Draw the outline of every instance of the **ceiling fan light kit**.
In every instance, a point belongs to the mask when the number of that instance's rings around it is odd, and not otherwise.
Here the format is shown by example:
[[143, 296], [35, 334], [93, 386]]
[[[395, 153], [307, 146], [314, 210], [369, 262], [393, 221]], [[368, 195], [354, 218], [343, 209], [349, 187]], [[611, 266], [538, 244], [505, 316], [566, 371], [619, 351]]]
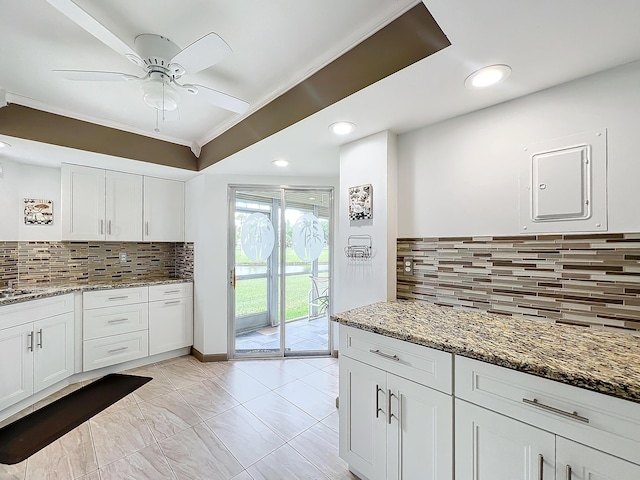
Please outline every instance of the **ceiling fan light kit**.
[[181, 50], [177, 45], [164, 36], [152, 34], [141, 34], [135, 37], [133, 50], [104, 26], [71, 0], [47, 0], [47, 2], [79, 26], [117, 52], [123, 55], [133, 63], [147, 72], [144, 76], [138, 77], [124, 73], [75, 70], [53, 70], [68, 80], [83, 81], [142, 81], [143, 102], [160, 112], [169, 112], [177, 109], [180, 98], [178, 90], [183, 90], [215, 106], [237, 113], [245, 113], [250, 105], [244, 101], [202, 85], [187, 84], [183, 85], [176, 81], [187, 73], [193, 74], [220, 62], [233, 53], [228, 44], [216, 34], [211, 32]]

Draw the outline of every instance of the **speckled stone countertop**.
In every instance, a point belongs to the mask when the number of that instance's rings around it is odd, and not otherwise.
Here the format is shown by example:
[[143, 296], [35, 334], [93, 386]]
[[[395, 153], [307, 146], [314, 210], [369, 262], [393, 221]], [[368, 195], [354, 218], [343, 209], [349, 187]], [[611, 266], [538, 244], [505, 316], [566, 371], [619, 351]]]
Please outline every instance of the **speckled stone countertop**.
[[16, 295], [8, 297], [0, 297], [0, 306], [5, 305], [19, 303], [36, 299], [56, 296], [78, 291], [88, 291], [112, 289], [167, 284], [192, 282], [192, 279], [174, 278], [166, 278], [162, 279], [152, 279], [126, 280], [114, 282], [94, 283], [77, 284], [61, 285], [53, 287], [47, 287], [24, 285], [18, 285], [13, 288], [17, 290], [26, 289], [32, 293]]
[[571, 326], [488, 313], [476, 310], [453, 307], [443, 307], [427, 303], [400, 300], [389, 302], [381, 302], [333, 315], [332, 320], [342, 324], [527, 373], [605, 394], [640, 403], [640, 337], [629, 334]]

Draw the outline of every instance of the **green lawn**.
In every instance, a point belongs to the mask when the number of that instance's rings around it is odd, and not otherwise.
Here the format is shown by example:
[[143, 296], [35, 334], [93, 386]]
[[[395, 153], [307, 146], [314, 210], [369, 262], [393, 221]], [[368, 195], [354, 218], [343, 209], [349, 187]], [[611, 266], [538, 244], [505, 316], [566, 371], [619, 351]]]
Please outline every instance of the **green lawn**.
[[[238, 246], [235, 251], [235, 258], [236, 264], [254, 264], [244, 253], [240, 247]], [[302, 262], [291, 247], [286, 249], [286, 261], [288, 264], [303, 263], [310, 263], [308, 262]], [[322, 252], [318, 260], [322, 264], [328, 263], [329, 254], [328, 247], [325, 247]]]
[[[267, 310], [267, 278], [258, 278], [256, 279], [247, 279], [237, 281], [236, 288], [236, 316], [240, 316]], [[308, 311], [308, 295], [311, 285], [311, 280], [307, 274], [291, 275], [286, 277], [286, 320], [302, 317], [307, 315]]]

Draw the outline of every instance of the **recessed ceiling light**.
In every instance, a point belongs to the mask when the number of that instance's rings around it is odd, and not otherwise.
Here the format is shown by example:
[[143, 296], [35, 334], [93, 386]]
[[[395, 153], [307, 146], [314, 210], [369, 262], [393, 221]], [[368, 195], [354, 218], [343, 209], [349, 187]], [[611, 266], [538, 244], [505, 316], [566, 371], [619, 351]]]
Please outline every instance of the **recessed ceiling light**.
[[309, 200], [315, 200], [315, 197], [309, 197]]
[[341, 135], [345, 135], [350, 133], [355, 130], [356, 125], [350, 122], [340, 121], [341, 122], [336, 122], [330, 125], [329, 128], [334, 134]]
[[507, 65], [492, 65], [483, 68], [473, 73], [466, 78], [465, 82], [465, 86], [471, 89], [488, 87], [489, 86], [494, 85], [506, 79], [511, 74], [511, 68]]
[[278, 167], [285, 167], [289, 165], [289, 163], [287, 160], [281, 159], [275, 159], [277, 160], [273, 160], [272, 163], [273, 164]]
[[0, 148], [7, 148], [12, 146], [8, 143], [1, 141], [0, 142]]

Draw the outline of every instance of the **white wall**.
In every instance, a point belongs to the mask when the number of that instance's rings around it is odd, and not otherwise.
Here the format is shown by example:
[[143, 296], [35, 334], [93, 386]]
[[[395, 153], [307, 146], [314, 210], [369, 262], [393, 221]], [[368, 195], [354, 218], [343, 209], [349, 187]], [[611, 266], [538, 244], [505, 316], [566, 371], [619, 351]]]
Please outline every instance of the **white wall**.
[[[228, 330], [227, 303], [229, 270], [228, 259], [228, 239], [229, 235], [228, 214], [228, 186], [232, 184], [244, 185], [295, 186], [333, 186], [337, 193], [338, 179], [322, 177], [287, 177], [245, 176], [202, 174], [186, 183], [186, 241], [194, 242], [195, 256], [194, 309], [194, 347], [203, 354], [223, 354], [227, 352]], [[333, 207], [338, 209], [336, 200]]]
[[[333, 311], [338, 312], [380, 301], [394, 299], [396, 291], [396, 239], [397, 235], [396, 180], [396, 136], [385, 131], [342, 146], [340, 150], [340, 203], [342, 207], [339, 211], [338, 239], [336, 243], [335, 283], [338, 288], [334, 291]], [[348, 215], [348, 187], [371, 183], [373, 200], [373, 220], [350, 222]], [[348, 262], [342, 250], [348, 244], [349, 235], [371, 235], [374, 257], [368, 262]]]
[[523, 154], [523, 145], [604, 127], [608, 129], [608, 192], [610, 232], [640, 232], [640, 157], [638, 135], [640, 112], [640, 61], [630, 64], [533, 94], [499, 105], [410, 132], [399, 137], [398, 185], [399, 237], [478, 235], [519, 235], [518, 212], [518, 166]]
[[[0, 178], [0, 241], [29, 241], [42, 240], [59, 241], [61, 237], [61, 184], [60, 169], [19, 163], [0, 157], [0, 162], [3, 168], [3, 174]], [[23, 198], [49, 199], [53, 201], [53, 209], [54, 221], [52, 226], [25, 225], [23, 215]]]

